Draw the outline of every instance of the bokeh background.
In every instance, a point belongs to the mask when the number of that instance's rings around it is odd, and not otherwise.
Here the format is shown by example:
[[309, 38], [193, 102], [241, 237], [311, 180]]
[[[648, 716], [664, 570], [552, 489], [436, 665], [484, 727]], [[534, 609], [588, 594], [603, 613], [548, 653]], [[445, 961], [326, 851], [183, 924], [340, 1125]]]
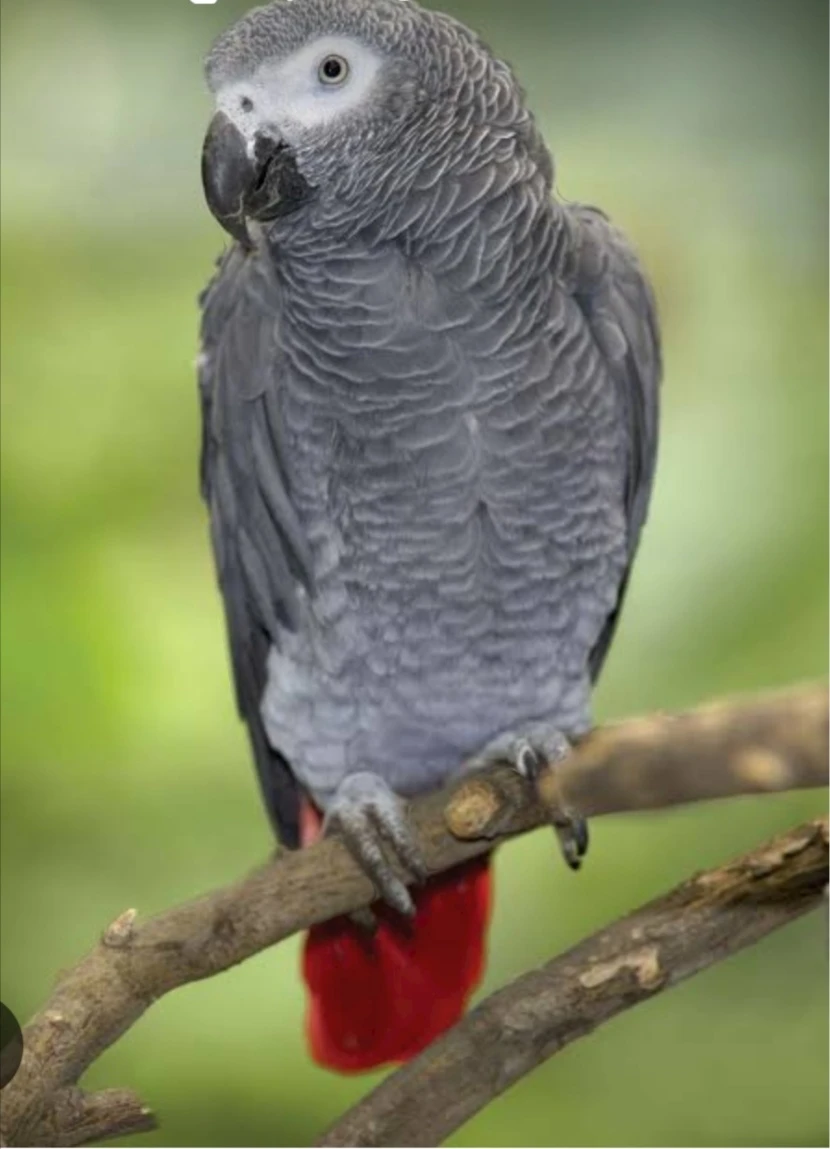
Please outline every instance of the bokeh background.
[[[219, 604], [197, 490], [196, 297], [224, 240], [202, 205], [197, 159], [209, 110], [199, 63], [213, 35], [244, 11], [244, 0], [196, 6], [183, 0], [2, 0], [2, 998], [23, 1019], [44, 1000], [58, 969], [74, 962], [127, 905], [148, 914], [242, 874], [271, 848], [243, 733], [234, 713]], [[620, 633], [596, 700], [600, 720], [823, 676], [827, 668], [827, 5], [819, 0], [510, 0], [448, 0], [445, 6], [475, 26], [519, 71], [557, 161], [560, 194], [601, 204], [634, 238], [655, 281], [665, 329], [666, 376], [661, 456], [654, 503]], [[618, 1020], [555, 1058], [457, 1133], [456, 1146], [827, 1145], [826, 921], [820, 913]], [[221, 976], [167, 996], [93, 1068], [88, 1085], [133, 1085], [161, 1116], [162, 1128], [136, 1145], [305, 1145], [376, 1079], [333, 1077], [312, 1066], [304, 1050], [297, 938]], [[823, 809], [826, 795], [811, 793], [602, 820], [593, 827], [593, 858], [577, 878], [558, 863], [550, 836], [541, 832], [501, 850], [487, 992], [687, 876]]]

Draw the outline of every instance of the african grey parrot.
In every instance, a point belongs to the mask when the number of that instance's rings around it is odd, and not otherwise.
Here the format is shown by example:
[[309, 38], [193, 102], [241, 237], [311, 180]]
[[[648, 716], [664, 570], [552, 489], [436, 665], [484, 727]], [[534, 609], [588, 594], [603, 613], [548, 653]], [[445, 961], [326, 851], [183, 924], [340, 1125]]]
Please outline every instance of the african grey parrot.
[[[348, 1071], [408, 1057], [459, 1016], [481, 972], [489, 886], [485, 861], [428, 880], [413, 898], [386, 860], [391, 849], [416, 879], [426, 877], [403, 799], [436, 787], [471, 764], [506, 758], [532, 778], [590, 726], [590, 694], [609, 647], [647, 510], [655, 465], [660, 351], [652, 293], [626, 241], [599, 210], [553, 199], [551, 159], [512, 71], [460, 22], [406, 0], [278, 0], [249, 13], [216, 40], [205, 65], [216, 108], [203, 148], [203, 181], [209, 209], [234, 240], [204, 295], [199, 379], [203, 416], [202, 483], [226, 613], [239, 709], [249, 731], [265, 801], [280, 840], [289, 847], [306, 844], [328, 826], [339, 829], [389, 905], [372, 937], [347, 918], [311, 930], [304, 957], [312, 1051], [320, 1062]], [[561, 817], [559, 831], [566, 858], [576, 866], [588, 840], [582, 819]]]

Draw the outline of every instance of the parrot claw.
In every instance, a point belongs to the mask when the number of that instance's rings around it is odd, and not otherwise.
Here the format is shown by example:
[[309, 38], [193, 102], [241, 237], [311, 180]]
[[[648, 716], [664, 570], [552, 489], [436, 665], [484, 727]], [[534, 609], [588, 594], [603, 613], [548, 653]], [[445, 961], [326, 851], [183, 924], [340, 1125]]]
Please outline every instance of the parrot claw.
[[588, 827], [586, 820], [565, 807], [557, 799], [550, 796], [550, 781], [546, 787], [543, 780], [552, 779], [557, 763], [562, 761], [571, 748], [565, 736], [558, 733], [559, 743], [546, 739], [544, 753], [540, 753], [528, 739], [520, 739], [515, 746], [514, 763], [519, 773], [533, 784], [541, 801], [548, 811], [565, 861], [571, 869], [578, 870], [589, 845]]
[[533, 726], [522, 735], [506, 734], [490, 743], [471, 765], [476, 768], [498, 761], [507, 761], [534, 786], [539, 799], [548, 812], [565, 861], [571, 869], [578, 870], [587, 851], [589, 842], [588, 826], [585, 819], [564, 805], [558, 797], [555, 777], [556, 767], [572, 750], [571, 743], [561, 730], [543, 724]]
[[376, 932], [378, 925], [378, 921], [376, 915], [370, 907], [366, 906], [351, 912], [347, 915], [352, 922], [361, 930], [366, 934], [370, 936]]
[[408, 824], [404, 802], [379, 776], [368, 772], [359, 772], [346, 777], [339, 787], [332, 802], [328, 806], [324, 822], [324, 832], [339, 829], [347, 847], [374, 884], [380, 898], [404, 915], [412, 916], [416, 910], [406, 884], [396, 873], [383, 848], [385, 844], [411, 879], [422, 883], [427, 877], [426, 865]]

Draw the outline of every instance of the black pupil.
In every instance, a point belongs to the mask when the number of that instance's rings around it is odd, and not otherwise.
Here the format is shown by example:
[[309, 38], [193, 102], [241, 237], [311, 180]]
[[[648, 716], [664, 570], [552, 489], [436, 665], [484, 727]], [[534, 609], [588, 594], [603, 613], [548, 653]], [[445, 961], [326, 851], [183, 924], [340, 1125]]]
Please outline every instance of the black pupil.
[[335, 57], [330, 57], [325, 60], [323, 64], [323, 73], [326, 78], [330, 80], [335, 80], [341, 77], [343, 69], [342, 61]]

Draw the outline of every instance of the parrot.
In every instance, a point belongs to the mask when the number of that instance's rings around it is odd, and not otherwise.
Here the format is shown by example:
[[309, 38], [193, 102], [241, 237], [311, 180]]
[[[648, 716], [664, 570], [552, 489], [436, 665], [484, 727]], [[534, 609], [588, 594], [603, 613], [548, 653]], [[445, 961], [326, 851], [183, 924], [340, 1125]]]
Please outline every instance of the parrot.
[[[650, 500], [657, 454], [661, 351], [654, 290], [626, 238], [599, 208], [565, 201], [554, 191], [554, 163], [514, 71], [465, 24], [411, 0], [276, 0], [247, 12], [213, 42], [204, 67], [213, 106], [200, 157], [205, 204], [229, 239], [200, 301], [201, 484], [226, 622], [237, 705], [249, 737], [265, 807], [282, 848], [306, 848], [324, 834], [339, 833], [377, 892], [370, 919], [346, 915], [310, 928], [302, 952], [308, 1044], [316, 1063], [344, 1074], [407, 1061], [460, 1019], [483, 974], [492, 882], [487, 856], [429, 875], [409, 817], [410, 800], [493, 762], [508, 763], [534, 785], [591, 729], [591, 694], [614, 635]], [[562, 808], [551, 817], [566, 861], [577, 869], [588, 846], [587, 826], [578, 811]]]

